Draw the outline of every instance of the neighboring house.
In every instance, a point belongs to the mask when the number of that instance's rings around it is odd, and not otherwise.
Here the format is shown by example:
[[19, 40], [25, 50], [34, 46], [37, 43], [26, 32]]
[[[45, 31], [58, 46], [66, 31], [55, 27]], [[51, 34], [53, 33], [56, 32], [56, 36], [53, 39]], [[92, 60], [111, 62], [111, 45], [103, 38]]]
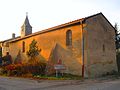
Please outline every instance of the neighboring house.
[[112, 72], [113, 70], [117, 71], [116, 57], [115, 38], [115, 30], [114, 28], [102, 13], [100, 13], [84, 18], [73, 21], [63, 24], [34, 33], [32, 33], [32, 28], [30, 24], [27, 15], [23, 25], [21, 28], [21, 36], [16, 38], [13, 33], [13, 38], [8, 40], [2, 41], [0, 43], [2, 48], [2, 52], [3, 56], [4, 56], [6, 52], [9, 52], [13, 59], [14, 61], [18, 56], [21, 57], [22, 62], [27, 62], [28, 58], [26, 54], [26, 53], [29, 49], [29, 45], [32, 41], [34, 38], [37, 42], [38, 48], [41, 49], [40, 56], [39, 54], [39, 59], [43, 59], [52, 63], [57, 63], [58, 60], [61, 59], [63, 64], [66, 66], [66, 70], [64, 70], [65, 73], [69, 73], [77, 75], [81, 75], [85, 77], [97, 77], [107, 73], [108, 72]]

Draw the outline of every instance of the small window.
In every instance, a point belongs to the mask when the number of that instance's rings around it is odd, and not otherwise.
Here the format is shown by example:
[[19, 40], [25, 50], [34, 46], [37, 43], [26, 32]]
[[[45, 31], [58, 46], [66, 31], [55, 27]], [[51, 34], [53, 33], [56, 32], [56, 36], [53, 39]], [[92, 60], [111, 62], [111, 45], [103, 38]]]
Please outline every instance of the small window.
[[2, 47], [0, 47], [0, 57], [2, 57]]
[[103, 52], [105, 52], [105, 45], [103, 43]]
[[25, 42], [23, 40], [22, 47], [22, 52], [25, 52]]
[[69, 29], [66, 33], [66, 46], [72, 46], [72, 31], [70, 30]]

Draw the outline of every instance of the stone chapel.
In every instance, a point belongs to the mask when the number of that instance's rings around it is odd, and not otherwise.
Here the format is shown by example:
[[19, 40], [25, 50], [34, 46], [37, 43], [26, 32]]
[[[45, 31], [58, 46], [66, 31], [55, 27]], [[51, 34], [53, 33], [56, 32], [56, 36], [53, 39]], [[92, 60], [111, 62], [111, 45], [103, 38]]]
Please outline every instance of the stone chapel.
[[12, 57], [14, 61], [19, 55], [22, 61], [23, 62], [27, 62], [28, 58], [26, 54], [26, 53], [29, 49], [29, 46], [33, 39], [37, 41], [37, 45], [41, 50], [40, 54], [38, 57], [39, 60], [44, 60], [47, 62], [51, 62], [55, 65], [59, 59], [61, 59], [63, 64], [67, 67], [66, 68], [63, 73], [68, 73], [76, 75], [82, 75], [85, 77], [95, 77], [100, 76], [108, 72], [117, 71], [116, 57], [115, 38], [115, 29], [107, 19], [102, 13], [99, 13], [94, 15], [79, 19], [69, 22], [56, 26], [43, 30], [33, 33], [32, 32], [32, 26], [31, 26], [27, 15], [21, 29], [21, 35], [15, 38], [15, 34], [12, 34], [12, 38], [0, 42], [2, 54], [3, 57], [7, 51], [8, 52], [9, 52]]

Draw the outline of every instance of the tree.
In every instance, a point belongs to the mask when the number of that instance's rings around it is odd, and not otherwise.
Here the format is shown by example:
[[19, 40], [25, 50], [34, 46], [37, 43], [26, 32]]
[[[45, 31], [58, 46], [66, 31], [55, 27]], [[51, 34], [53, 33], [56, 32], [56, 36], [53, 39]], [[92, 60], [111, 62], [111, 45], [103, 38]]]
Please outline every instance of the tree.
[[116, 37], [115, 37], [116, 49], [119, 49], [120, 47], [120, 35], [118, 27], [118, 24], [116, 22], [114, 26], [115, 30], [115, 33]]
[[45, 62], [38, 61], [36, 57], [37, 56], [38, 56], [41, 50], [42, 49], [39, 49], [37, 45], [37, 40], [36, 42], [33, 38], [33, 40], [29, 46], [29, 51], [27, 51], [27, 56], [30, 57], [29, 62], [26, 67], [27, 67], [27, 69], [28, 73], [32, 73], [34, 75], [38, 75], [39, 74], [44, 75], [45, 74], [46, 64]]
[[42, 49], [38, 49], [37, 42], [37, 40], [36, 42], [33, 38], [33, 40], [29, 46], [29, 51], [27, 51], [27, 56], [30, 57], [30, 60], [34, 60], [35, 61], [36, 56], [38, 56], [41, 50]]

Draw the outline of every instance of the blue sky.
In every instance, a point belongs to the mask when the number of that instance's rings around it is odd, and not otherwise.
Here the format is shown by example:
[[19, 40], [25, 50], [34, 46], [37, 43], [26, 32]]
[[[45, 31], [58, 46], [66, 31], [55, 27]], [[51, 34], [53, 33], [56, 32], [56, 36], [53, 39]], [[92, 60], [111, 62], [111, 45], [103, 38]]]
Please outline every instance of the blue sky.
[[7, 39], [12, 37], [12, 33], [14, 33], [17, 35], [15, 36], [20, 36], [20, 33], [21, 27], [24, 21], [26, 16], [26, 12], [28, 12], [28, 16], [31, 24], [33, 28], [33, 32], [36, 32], [54, 26], [61, 24], [78, 19], [92, 15], [97, 13], [102, 12], [110, 22], [114, 25], [115, 22], [117, 22], [119, 26], [120, 24], [120, 0], [0, 0], [0, 41], [3, 40]]

